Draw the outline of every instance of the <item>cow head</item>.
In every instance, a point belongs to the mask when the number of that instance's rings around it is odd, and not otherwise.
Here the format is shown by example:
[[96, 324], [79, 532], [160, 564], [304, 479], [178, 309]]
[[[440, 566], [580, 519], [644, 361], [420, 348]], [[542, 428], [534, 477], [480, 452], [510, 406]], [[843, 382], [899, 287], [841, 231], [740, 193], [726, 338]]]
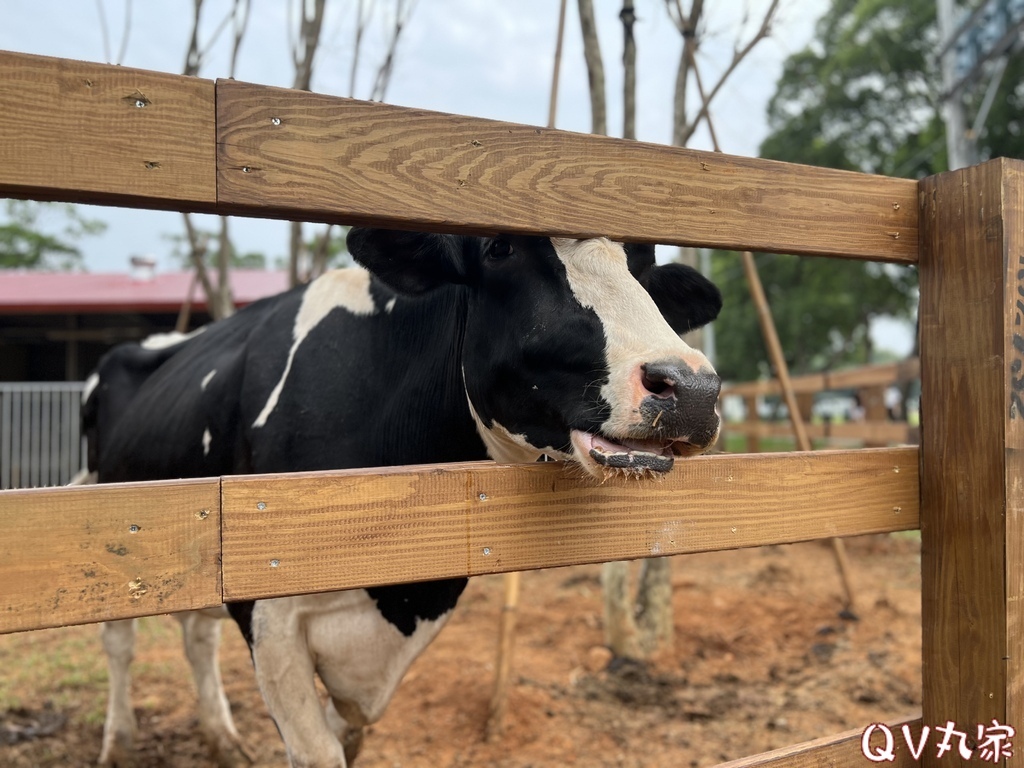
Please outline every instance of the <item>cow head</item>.
[[575, 461], [596, 478], [616, 472], [643, 474], [668, 472], [675, 458], [703, 452], [716, 441], [720, 424], [716, 408], [721, 382], [705, 356], [682, 341], [678, 335], [715, 319], [722, 305], [718, 288], [691, 268], [677, 264], [655, 266], [653, 246], [623, 246], [602, 238], [584, 240], [515, 236], [480, 238], [353, 228], [348, 240], [351, 254], [393, 290], [405, 295], [419, 295], [444, 285], [457, 285], [467, 308], [462, 351], [463, 376], [472, 414], [491, 456], [498, 461], [534, 461], [541, 455]]

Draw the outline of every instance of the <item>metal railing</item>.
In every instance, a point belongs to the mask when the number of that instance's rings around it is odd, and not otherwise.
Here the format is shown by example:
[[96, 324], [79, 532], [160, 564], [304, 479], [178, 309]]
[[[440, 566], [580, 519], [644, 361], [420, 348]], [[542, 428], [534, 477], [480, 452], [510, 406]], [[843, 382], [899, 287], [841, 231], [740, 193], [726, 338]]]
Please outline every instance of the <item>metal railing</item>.
[[80, 423], [83, 382], [54, 383], [54, 382], [34, 383], [0, 383], [0, 489], [66, 485], [85, 466], [86, 454]]

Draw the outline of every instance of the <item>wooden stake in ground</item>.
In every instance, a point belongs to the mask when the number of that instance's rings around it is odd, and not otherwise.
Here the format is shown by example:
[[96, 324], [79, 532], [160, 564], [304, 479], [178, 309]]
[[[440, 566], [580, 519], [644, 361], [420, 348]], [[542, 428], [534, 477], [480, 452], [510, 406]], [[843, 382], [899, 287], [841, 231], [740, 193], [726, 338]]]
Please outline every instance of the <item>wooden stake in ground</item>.
[[[813, 448], [800, 412], [777, 332], [752, 253], [747, 251], [742, 254], [744, 270], [753, 300], [757, 309], [759, 320], [771, 363], [775, 372], [786, 403], [798, 448], [802, 451], [811, 451]], [[846, 610], [852, 614], [855, 610], [855, 597], [850, 576], [848, 559], [842, 539], [831, 538], [838, 568], [846, 597]]]
[[[504, 598], [500, 624], [495, 684], [489, 707], [488, 719], [486, 725], [486, 736], [489, 741], [501, 734], [507, 702], [508, 681], [510, 676], [521, 576], [521, 572], [512, 572], [505, 575], [504, 584]], [[549, 106], [548, 128], [554, 128], [557, 111], [557, 99], [567, 0], [561, 0]]]
[[[761, 328], [770, 360], [784, 397], [799, 450], [804, 451], [813, 450], [797, 401], [772, 314], [768, 304], [752, 253], [746, 250], [742, 256], [744, 269], [751, 295], [756, 307]], [[853, 615], [855, 611], [855, 599], [845, 547], [841, 539], [833, 537], [832, 542], [836, 560], [846, 599], [845, 610]], [[691, 43], [687, 48], [686, 54], [689, 59], [703, 104], [707, 107], [709, 99], [705, 92]], [[705, 109], [703, 113], [716, 153], [721, 151], [710, 113]]]

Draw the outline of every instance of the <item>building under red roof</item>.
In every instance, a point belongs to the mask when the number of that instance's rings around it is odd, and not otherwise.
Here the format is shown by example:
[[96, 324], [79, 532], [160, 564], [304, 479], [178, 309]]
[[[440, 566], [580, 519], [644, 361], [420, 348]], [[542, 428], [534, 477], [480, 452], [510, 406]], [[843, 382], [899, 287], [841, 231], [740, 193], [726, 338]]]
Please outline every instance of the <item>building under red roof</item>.
[[[205, 294], [190, 272], [155, 273], [150, 264], [142, 264], [143, 269], [127, 274], [113, 274], [0, 270], [0, 382], [80, 381], [86, 377], [106, 351], [119, 342], [139, 340], [152, 334], [172, 331], [183, 320], [188, 331], [210, 321]], [[287, 289], [288, 279], [285, 271], [231, 270], [230, 277], [235, 304], [240, 307]], [[191, 302], [187, 313], [180, 313], [191, 290]]]
[[[206, 311], [206, 298], [201, 286], [193, 283], [193, 272], [169, 272], [141, 278], [128, 274], [19, 271], [0, 271], [0, 315], [52, 313], [62, 314], [79, 313], [177, 313], [191, 290], [193, 311]], [[229, 277], [236, 306], [244, 306], [258, 299], [281, 292], [288, 287], [288, 277], [285, 271], [232, 270]]]

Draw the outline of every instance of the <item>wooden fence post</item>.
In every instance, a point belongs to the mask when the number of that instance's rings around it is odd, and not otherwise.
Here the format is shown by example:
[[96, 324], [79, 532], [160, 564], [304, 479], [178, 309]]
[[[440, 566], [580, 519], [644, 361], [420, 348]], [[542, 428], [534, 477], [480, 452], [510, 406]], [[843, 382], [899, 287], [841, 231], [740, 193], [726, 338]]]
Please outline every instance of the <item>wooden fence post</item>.
[[920, 184], [920, 246], [922, 415], [921, 486], [923, 656], [923, 723], [934, 729], [923, 765], [948, 768], [963, 764], [955, 737], [950, 751], [938, 760], [937, 747], [943, 736], [934, 730], [952, 720], [970, 748], [977, 747], [978, 725], [990, 727], [993, 720], [1017, 728], [1013, 756], [1006, 765], [1024, 764], [1024, 619], [1021, 602], [1024, 595], [1024, 400], [1024, 162], [995, 159], [980, 166], [929, 177]]

